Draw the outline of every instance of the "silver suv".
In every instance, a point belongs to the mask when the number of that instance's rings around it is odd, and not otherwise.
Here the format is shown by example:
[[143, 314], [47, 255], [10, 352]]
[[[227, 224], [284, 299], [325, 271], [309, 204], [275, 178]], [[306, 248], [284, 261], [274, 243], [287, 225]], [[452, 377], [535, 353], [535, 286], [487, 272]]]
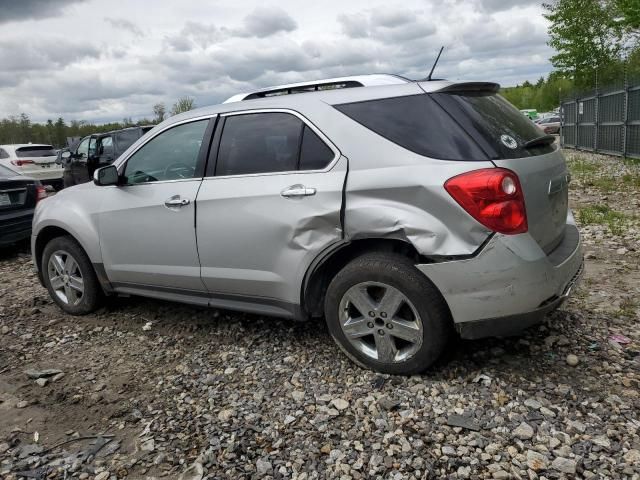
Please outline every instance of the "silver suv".
[[112, 165], [96, 170], [93, 183], [75, 186], [39, 203], [34, 220], [31, 251], [41, 279], [55, 302], [69, 314], [85, 314], [97, 308], [104, 295], [130, 294], [295, 319], [326, 319], [330, 333], [342, 350], [357, 363], [386, 373], [409, 374], [422, 371], [438, 358], [454, 328], [464, 338], [512, 334], [534, 323], [563, 302], [577, 280], [583, 264], [579, 233], [568, 207], [568, 174], [563, 156], [554, 142], [498, 94], [498, 85], [489, 83], [418, 82], [391, 75], [370, 75], [283, 86], [235, 96], [221, 105], [195, 110], [168, 119], [130, 147]]

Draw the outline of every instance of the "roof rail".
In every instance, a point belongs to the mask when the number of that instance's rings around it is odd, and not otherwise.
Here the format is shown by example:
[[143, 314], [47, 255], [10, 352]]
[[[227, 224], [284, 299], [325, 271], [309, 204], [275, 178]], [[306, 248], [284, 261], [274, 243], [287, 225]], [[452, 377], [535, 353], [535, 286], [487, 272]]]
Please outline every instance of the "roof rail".
[[388, 74], [371, 74], [369, 75], [364, 75], [334, 78], [269, 87], [251, 92], [243, 93], [232, 96], [223, 103], [228, 103], [266, 97], [335, 89], [399, 84], [411, 82], [409, 80], [398, 75]]

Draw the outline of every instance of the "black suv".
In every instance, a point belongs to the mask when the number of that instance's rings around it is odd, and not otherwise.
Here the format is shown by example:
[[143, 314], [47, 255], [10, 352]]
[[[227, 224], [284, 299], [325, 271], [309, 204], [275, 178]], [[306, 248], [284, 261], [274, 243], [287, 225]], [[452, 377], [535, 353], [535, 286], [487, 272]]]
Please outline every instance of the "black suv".
[[154, 126], [138, 126], [97, 134], [93, 134], [85, 137], [75, 146], [60, 151], [56, 162], [64, 165], [64, 172], [63, 176], [65, 188], [90, 181], [96, 168], [110, 164], [130, 146]]

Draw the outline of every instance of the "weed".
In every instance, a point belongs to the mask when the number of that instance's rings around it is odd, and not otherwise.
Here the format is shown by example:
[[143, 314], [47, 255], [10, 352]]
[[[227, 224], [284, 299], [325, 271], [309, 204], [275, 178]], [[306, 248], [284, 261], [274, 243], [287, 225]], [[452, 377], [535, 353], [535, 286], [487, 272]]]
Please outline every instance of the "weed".
[[636, 188], [636, 189], [640, 188], [640, 174], [627, 173], [622, 176], [622, 180], [623, 184], [632, 188]]
[[570, 160], [567, 162], [570, 172], [574, 175], [580, 177], [584, 177], [589, 176], [594, 173], [598, 171], [598, 167], [595, 163], [587, 161], [584, 157], [576, 156], [575, 158]]
[[578, 219], [581, 225], [606, 225], [612, 234], [618, 236], [622, 235], [625, 231], [630, 218], [623, 213], [611, 209], [608, 205], [602, 204], [596, 204], [578, 209]]
[[624, 157], [623, 158], [623, 163], [628, 166], [640, 166], [640, 158]]
[[619, 314], [630, 317], [634, 317], [637, 309], [639, 305], [637, 301], [629, 297], [625, 297], [622, 301], [619, 308]]

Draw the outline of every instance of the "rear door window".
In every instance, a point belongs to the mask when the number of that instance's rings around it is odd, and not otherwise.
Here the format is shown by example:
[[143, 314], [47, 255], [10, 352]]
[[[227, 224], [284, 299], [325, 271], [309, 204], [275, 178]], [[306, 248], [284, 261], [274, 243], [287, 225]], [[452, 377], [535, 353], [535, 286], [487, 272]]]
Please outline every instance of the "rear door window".
[[299, 168], [301, 170], [320, 170], [326, 168], [335, 157], [334, 153], [322, 139], [309, 127], [305, 125], [303, 132], [302, 144], [301, 146]]
[[16, 156], [19, 158], [24, 158], [26, 157], [31, 158], [35, 158], [53, 156], [57, 156], [52, 146], [27, 146], [25, 147], [21, 147], [16, 149]]
[[216, 176], [292, 171], [296, 170], [298, 162], [298, 155], [303, 124], [299, 118], [290, 113], [266, 113], [244, 114], [226, 117], [221, 137], [217, 160], [216, 171]]
[[335, 157], [333, 150], [307, 125], [299, 118], [292, 114], [279, 112], [257, 113], [232, 115], [225, 118], [218, 151], [217, 163], [215, 172], [216, 176], [285, 172], [301, 170], [321, 170], [327, 167]]

